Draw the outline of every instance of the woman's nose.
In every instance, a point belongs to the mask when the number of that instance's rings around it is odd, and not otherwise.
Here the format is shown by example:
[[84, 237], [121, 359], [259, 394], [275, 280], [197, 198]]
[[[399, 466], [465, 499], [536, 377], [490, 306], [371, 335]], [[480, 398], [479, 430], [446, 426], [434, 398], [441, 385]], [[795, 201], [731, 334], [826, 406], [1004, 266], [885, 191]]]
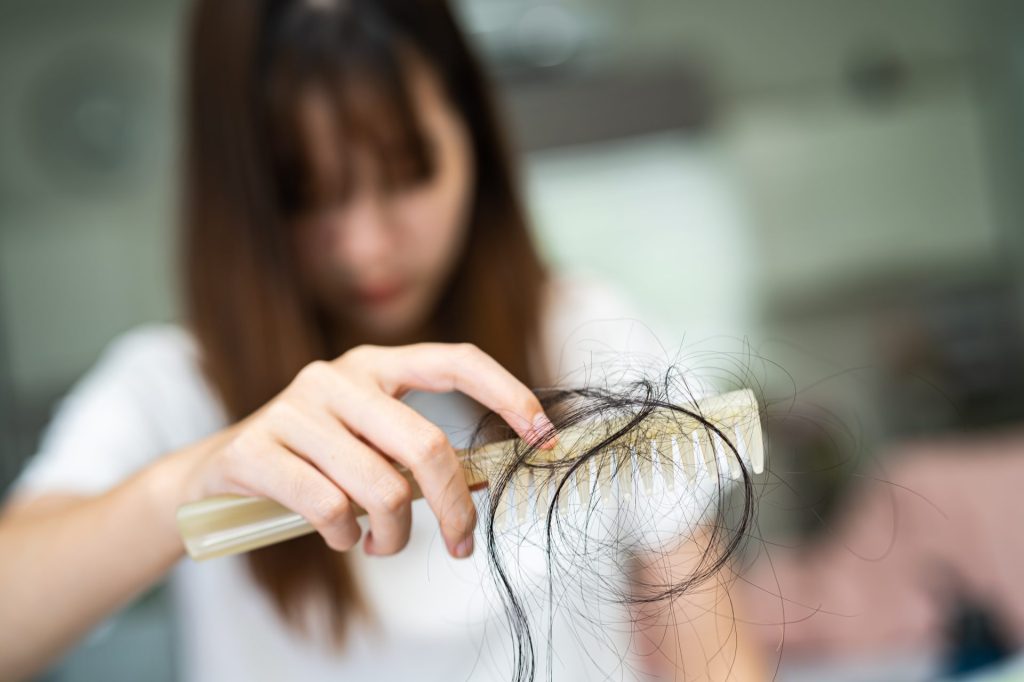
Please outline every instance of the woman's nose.
[[346, 263], [364, 269], [381, 263], [386, 260], [393, 247], [384, 204], [381, 199], [373, 196], [357, 197], [349, 206], [344, 226], [336, 242], [338, 254]]

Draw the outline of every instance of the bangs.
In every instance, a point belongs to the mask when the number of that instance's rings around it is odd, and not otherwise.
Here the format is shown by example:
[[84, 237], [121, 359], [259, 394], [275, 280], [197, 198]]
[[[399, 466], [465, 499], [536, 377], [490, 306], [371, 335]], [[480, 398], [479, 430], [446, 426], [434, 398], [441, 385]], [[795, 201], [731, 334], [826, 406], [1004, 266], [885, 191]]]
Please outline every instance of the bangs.
[[355, 190], [369, 186], [388, 194], [429, 181], [436, 171], [436, 157], [416, 111], [416, 99], [412, 84], [417, 69], [425, 68], [410, 49], [396, 50], [394, 33], [375, 25], [374, 17], [360, 17], [360, 26], [343, 8], [314, 6], [310, 3], [286, 3], [291, 7], [281, 21], [269, 23], [279, 28], [266, 44], [264, 112], [272, 159], [272, 174], [285, 212], [293, 214], [346, 202]]

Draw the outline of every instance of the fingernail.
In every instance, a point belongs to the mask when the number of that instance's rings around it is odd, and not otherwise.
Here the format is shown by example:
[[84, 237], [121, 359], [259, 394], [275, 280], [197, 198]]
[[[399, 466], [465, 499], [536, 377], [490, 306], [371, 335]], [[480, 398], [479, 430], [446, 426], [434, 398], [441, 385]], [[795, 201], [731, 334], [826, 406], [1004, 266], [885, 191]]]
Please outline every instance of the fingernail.
[[459, 558], [467, 558], [472, 554], [474, 547], [474, 540], [472, 532], [464, 538], [455, 548], [455, 556]]
[[557, 436], [554, 431], [554, 427], [548, 417], [543, 412], [536, 415], [532, 423], [531, 430], [531, 440], [534, 444], [543, 449], [549, 449], [554, 446], [557, 441]]

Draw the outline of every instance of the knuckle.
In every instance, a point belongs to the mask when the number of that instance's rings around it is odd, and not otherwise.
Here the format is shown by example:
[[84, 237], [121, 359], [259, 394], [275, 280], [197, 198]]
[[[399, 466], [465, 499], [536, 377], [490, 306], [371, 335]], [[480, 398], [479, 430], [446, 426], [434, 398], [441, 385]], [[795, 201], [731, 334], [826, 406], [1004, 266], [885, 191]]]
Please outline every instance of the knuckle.
[[316, 522], [321, 525], [328, 526], [334, 526], [346, 520], [351, 513], [351, 506], [348, 500], [342, 495], [332, 495], [319, 498], [312, 505], [312, 513]]
[[275, 429], [294, 421], [298, 416], [298, 410], [290, 404], [282, 400], [277, 400], [269, 405], [265, 413], [264, 418], [271, 428]]
[[267, 476], [267, 458], [271, 451], [271, 443], [262, 430], [250, 427], [238, 434], [224, 445], [217, 454], [217, 468], [223, 481], [234, 489], [251, 489], [255, 486], [260, 487]]
[[339, 357], [336, 362], [342, 365], [360, 364], [377, 351], [378, 347], [366, 344], [362, 344], [354, 347], [348, 350]]
[[395, 514], [401, 511], [412, 501], [412, 486], [407, 480], [396, 474], [386, 474], [379, 478], [373, 487], [373, 493], [379, 509], [390, 514]]
[[468, 342], [464, 342], [456, 345], [455, 349], [458, 355], [465, 361], [474, 362], [478, 361], [485, 356], [484, 352], [475, 344]]
[[435, 427], [429, 427], [424, 429], [422, 433], [417, 440], [417, 445], [411, 456], [414, 462], [419, 466], [429, 466], [438, 462], [448, 453], [450, 448], [448, 440], [443, 431]]
[[301, 369], [296, 378], [296, 383], [302, 386], [310, 385], [315, 386], [322, 385], [332, 371], [330, 364], [323, 360], [315, 360]]
[[225, 467], [229, 473], [236, 474], [246, 467], [254, 458], [265, 450], [265, 438], [257, 429], [246, 429], [233, 438], [223, 449], [221, 454]]

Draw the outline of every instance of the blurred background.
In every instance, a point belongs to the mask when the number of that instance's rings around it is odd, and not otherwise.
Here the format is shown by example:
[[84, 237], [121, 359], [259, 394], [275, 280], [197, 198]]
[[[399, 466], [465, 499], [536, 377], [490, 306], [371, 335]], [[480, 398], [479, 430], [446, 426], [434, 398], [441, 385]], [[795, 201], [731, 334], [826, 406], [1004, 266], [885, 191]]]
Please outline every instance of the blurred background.
[[[461, 0], [461, 15], [496, 76], [515, 139], [542, 250], [555, 267], [605, 280], [624, 290], [669, 343], [744, 353], [772, 361], [751, 363], [770, 398], [800, 394], [846, 430], [837, 438], [790, 418], [773, 421], [772, 469], [761, 503], [761, 531], [773, 542], [810, 548], [841, 534], [870, 470], [882, 465], [898, 480], [902, 453], [917, 462], [934, 448], [963, 463], [982, 450], [1004, 460], [1024, 459], [1024, 340], [1024, 4], [1013, 0], [774, 0], [770, 3], [683, 0]], [[0, 0], [0, 480], [4, 491], [32, 452], [55, 403], [114, 336], [142, 322], [176, 319], [175, 202], [181, 38], [185, 0]], [[936, 620], [905, 647], [833, 643], [817, 653], [787, 646], [777, 679], [923, 680], [1013, 663], [1024, 615], [999, 610], [1000, 600], [943, 595]], [[106, 624], [42, 680], [175, 679], [173, 630], [161, 589]], [[997, 506], [989, 532], [1019, 543], [1020, 504], [986, 494], [983, 476], [973, 489], [951, 484], [950, 494]], [[973, 554], [980, 576], [1024, 570], [1024, 563], [987, 566]], [[936, 483], [931, 498], [941, 508], [945, 488]]]

